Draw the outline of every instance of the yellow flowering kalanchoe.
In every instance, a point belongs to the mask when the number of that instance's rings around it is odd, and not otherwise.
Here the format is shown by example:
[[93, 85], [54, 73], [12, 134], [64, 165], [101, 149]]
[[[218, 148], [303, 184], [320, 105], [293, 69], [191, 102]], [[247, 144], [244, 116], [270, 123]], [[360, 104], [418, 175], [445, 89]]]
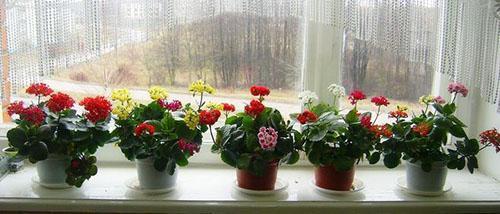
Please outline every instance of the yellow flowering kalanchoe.
[[122, 102], [114, 105], [114, 107], [112, 111], [113, 114], [119, 116], [117, 117], [122, 120], [128, 118], [130, 114], [133, 110], [135, 106], [135, 103], [133, 102]]
[[189, 86], [188, 90], [194, 94], [198, 93], [200, 94], [205, 92], [209, 94], [213, 94], [215, 93], [215, 89], [213, 87], [206, 83], [202, 80], [199, 80], [194, 82]]
[[168, 97], [168, 93], [166, 89], [162, 87], [158, 86], [152, 86], [148, 91], [152, 100], [164, 99]]
[[404, 112], [408, 110], [409, 109], [407, 105], [397, 105], [397, 110], [400, 111]]
[[218, 103], [212, 102], [208, 102], [206, 105], [207, 108], [211, 110], [217, 110], [222, 111], [224, 107], [223, 105]]
[[199, 118], [198, 114], [194, 111], [190, 109], [188, 111], [187, 109], [184, 119], [184, 121], [188, 127], [192, 130], [196, 129], [196, 127], [199, 123]]
[[129, 90], [124, 88], [125, 89], [117, 89], [112, 91], [111, 95], [111, 99], [114, 101], [127, 102], [131, 100], [132, 99], [130, 94]]
[[434, 97], [433, 95], [423, 95], [425, 96], [421, 96], [419, 99], [419, 103], [421, 103], [423, 105], [427, 105], [431, 103], [432, 101], [433, 103]]

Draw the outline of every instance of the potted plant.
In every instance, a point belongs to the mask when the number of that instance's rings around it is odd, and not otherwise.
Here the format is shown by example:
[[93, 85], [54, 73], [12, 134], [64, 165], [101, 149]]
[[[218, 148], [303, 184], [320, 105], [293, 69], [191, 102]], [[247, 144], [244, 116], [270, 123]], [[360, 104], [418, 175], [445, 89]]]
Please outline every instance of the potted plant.
[[[18, 125], [14, 128], [9, 130], [7, 134], [9, 145], [18, 150], [17, 155], [26, 158], [32, 163], [36, 163], [39, 180], [42, 186], [51, 187], [64, 186], [64, 183], [80, 188], [84, 181], [97, 173], [96, 159], [93, 155], [98, 148], [111, 140], [108, 124], [110, 119], [111, 103], [101, 96], [84, 98], [79, 104], [84, 107], [84, 111], [79, 113], [73, 108], [75, 103], [71, 97], [61, 92], [55, 93], [46, 85], [42, 83], [36, 83], [27, 88], [26, 93], [37, 96], [36, 103], [26, 104], [22, 101], [13, 102], [8, 107], [8, 115], [18, 117], [13, 120]], [[41, 98], [51, 96], [44, 102]]]
[[282, 163], [292, 164], [298, 161], [299, 156], [293, 134], [292, 124], [289, 121], [285, 122], [281, 114], [278, 110], [263, 105], [264, 97], [270, 94], [270, 90], [266, 87], [262, 86], [252, 86], [250, 89], [251, 94], [258, 97], [245, 106], [245, 111], [232, 116], [227, 117], [223, 126], [216, 129], [217, 133], [216, 139], [211, 151], [215, 153], [219, 153], [222, 161], [236, 169], [237, 185], [241, 188], [252, 190], [274, 190], [277, 176], [278, 166]]
[[[484, 145], [481, 149], [478, 140], [470, 138], [466, 135], [464, 129], [466, 126], [459, 118], [454, 115], [457, 107], [455, 102], [458, 96], [466, 97], [468, 93], [467, 89], [462, 83], [453, 83], [449, 84], [448, 89], [451, 95], [451, 99], [448, 103], [440, 96], [433, 96], [431, 95], [423, 96], [419, 99], [420, 103], [424, 105], [425, 109], [418, 115], [408, 119], [407, 108], [398, 107], [395, 111], [390, 112], [390, 117], [395, 118], [395, 121], [391, 127], [393, 135], [390, 139], [379, 145], [377, 149], [381, 152], [384, 157], [384, 163], [386, 167], [393, 168], [397, 166], [401, 163], [400, 159], [406, 160], [406, 183], [407, 187], [410, 192], [441, 192], [445, 184], [448, 168], [462, 170], [466, 165], [471, 174], [478, 166], [478, 162], [476, 156], [478, 152], [487, 147], [492, 145], [496, 146], [498, 152], [498, 133], [495, 128], [483, 133], [481, 141]], [[450, 135], [457, 139], [449, 143]]]
[[[372, 121], [370, 112], [362, 113], [358, 112], [357, 107], [357, 102], [366, 98], [363, 92], [355, 90], [350, 94], [349, 99], [355, 107], [345, 115], [340, 115], [336, 107], [323, 103], [315, 105], [313, 103], [315, 95], [304, 96], [304, 94], [311, 94], [311, 92], [304, 92], [300, 98], [304, 104], [305, 109], [302, 113], [292, 115], [301, 125], [302, 133], [299, 143], [302, 145], [309, 161], [315, 166], [315, 184], [320, 188], [338, 191], [348, 191], [352, 189], [355, 172], [355, 164], [359, 162], [363, 157], [367, 158], [371, 164], [378, 162], [378, 157], [371, 154], [375, 146], [380, 142], [382, 138], [390, 135], [390, 131], [386, 125], [375, 125], [381, 106], [387, 106], [389, 103], [386, 98], [380, 96], [372, 98], [372, 102], [378, 107], [377, 117]], [[330, 90], [334, 95], [334, 100], [337, 100], [345, 94], [344, 90], [341, 86], [335, 85], [331, 85]]]
[[189, 90], [194, 95], [201, 95], [196, 109], [190, 104], [183, 105], [179, 100], [169, 100], [167, 90], [161, 87], [155, 86], [148, 89], [152, 101], [146, 105], [134, 103], [127, 89], [120, 89], [112, 91], [112, 100], [116, 102], [113, 111], [116, 116], [116, 123], [117, 127], [112, 133], [119, 138], [119, 146], [127, 159], [136, 162], [139, 182], [141, 189], [150, 190], [170, 189], [175, 185], [177, 176], [176, 165], [183, 166], [188, 165], [188, 158], [199, 151], [202, 140], [202, 134], [208, 130], [208, 125], [215, 123], [220, 115], [220, 111], [211, 109], [203, 110], [204, 103], [203, 96], [206, 93], [212, 94], [216, 91], [209, 85], [199, 80], [190, 86]]

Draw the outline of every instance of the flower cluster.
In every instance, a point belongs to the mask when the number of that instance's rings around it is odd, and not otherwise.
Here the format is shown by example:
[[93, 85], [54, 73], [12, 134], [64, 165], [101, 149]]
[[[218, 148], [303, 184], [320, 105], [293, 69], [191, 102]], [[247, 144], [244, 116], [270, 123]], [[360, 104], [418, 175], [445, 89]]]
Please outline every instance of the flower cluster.
[[200, 121], [200, 118], [196, 112], [190, 109], [188, 110], [187, 110], [185, 114], [184, 121], [188, 127], [192, 130], [195, 130]]
[[215, 93], [215, 89], [207, 83], [204, 82], [206, 81], [200, 80], [194, 82], [189, 86], [188, 91], [194, 94], [198, 93], [200, 94], [204, 93], [213, 94]]
[[152, 86], [148, 91], [151, 99], [154, 100], [162, 99], [166, 99], [168, 97], [168, 93], [166, 89], [162, 87], [158, 86]]
[[360, 124], [364, 127], [370, 129], [372, 125], [371, 120], [371, 114], [364, 114], [360, 115]]
[[53, 90], [43, 83], [36, 83], [31, 85], [26, 89], [26, 93], [31, 94], [37, 96], [47, 96], [53, 93]]
[[130, 114], [136, 106], [135, 102], [132, 101], [132, 98], [128, 89], [117, 89], [112, 91], [111, 98], [115, 103], [113, 107], [112, 113], [116, 115], [119, 119], [123, 120], [128, 118]]
[[305, 91], [301, 91], [303, 92], [299, 93], [298, 97], [302, 104], [307, 105], [311, 105], [313, 102], [318, 100], [319, 99], [316, 93], [307, 90]]
[[148, 135], [153, 135], [155, 131], [155, 127], [154, 126], [149, 124], [145, 122], [143, 122], [136, 127], [134, 131], [135, 136], [140, 136], [144, 134], [145, 133], [150, 134]]
[[269, 150], [273, 151], [276, 146], [278, 137], [278, 133], [272, 128], [271, 127], [267, 128], [266, 127], [262, 127], [259, 129], [259, 133], [257, 135], [259, 142], [260, 145], [263, 150]]
[[252, 100], [249, 105], [246, 105], [245, 108], [245, 113], [251, 116], [255, 117], [259, 115], [260, 113], [264, 111], [265, 107], [259, 100]]
[[219, 110], [215, 109], [211, 110], [204, 110], [200, 112], [199, 117], [200, 118], [199, 120], [200, 124], [205, 125], [211, 125], [215, 124], [218, 120], [221, 114], [221, 113]]
[[466, 97], [468, 93], [468, 90], [464, 84], [456, 82], [455, 82], [448, 84], [448, 92], [451, 93], [461, 94], [464, 97]]
[[339, 85], [335, 84], [332, 84], [328, 86], [328, 91], [333, 94], [334, 97], [342, 97], [346, 95], [345, 88]]
[[441, 105], [446, 103], [446, 101], [443, 97], [439, 96], [437, 96], [433, 98], [433, 102], [438, 104], [442, 104]]
[[58, 113], [62, 111], [70, 108], [73, 107], [74, 103], [74, 101], [69, 95], [59, 92], [58, 93], [52, 94], [46, 105], [49, 110], [55, 113]]
[[42, 124], [45, 119], [46, 116], [42, 109], [36, 106], [32, 105], [24, 109], [20, 115], [20, 119], [23, 120], [30, 122], [31, 124], [38, 125]]
[[434, 102], [435, 97], [432, 95], [423, 95], [425, 96], [421, 96], [419, 99], [419, 103], [421, 103], [423, 105], [428, 105]]
[[376, 97], [372, 97], [371, 102], [375, 104], [377, 106], [386, 106], [390, 104], [387, 98], [383, 96], [374, 96]]
[[129, 90], [124, 88], [125, 89], [119, 89], [113, 90], [111, 94], [111, 98], [113, 101], [128, 102], [132, 100], [131, 94], [130, 94]]
[[213, 102], [208, 102], [206, 105], [208, 109], [215, 110], [223, 110], [224, 106], [221, 104]]
[[161, 107], [173, 112], [182, 109], [182, 103], [178, 100], [173, 100], [170, 102], [168, 102], [164, 99], [158, 99], [158, 103]]
[[351, 104], [354, 105], [356, 105], [358, 101], [366, 99], [366, 95], [361, 91], [359, 90], [355, 90], [351, 92], [348, 98], [349, 99]]
[[15, 114], [19, 114], [20, 115], [25, 110], [24, 106], [24, 102], [22, 101], [16, 101], [11, 103], [10, 103], [8, 107], [7, 108], [8, 115], [11, 116]]
[[494, 129], [487, 130], [480, 133], [480, 142], [484, 145], [488, 145], [490, 144], [494, 146], [497, 153], [500, 152], [500, 132], [499, 134], [496, 128], [492, 128]]
[[390, 128], [387, 124], [383, 124], [385, 125], [373, 125], [370, 127], [370, 131], [375, 134], [376, 139], [377, 138], [381, 138], [379, 137], [383, 136], [387, 138], [391, 137], [393, 133], [392, 132]]
[[306, 110], [297, 116], [297, 120], [302, 124], [305, 124], [309, 122], [313, 122], [317, 121], [318, 118], [316, 114], [308, 110]]
[[268, 96], [270, 93], [270, 92], [269, 88], [265, 87], [266, 86], [253, 85], [250, 89], [251, 94], [254, 96], [260, 96], [260, 97], [264, 96]]
[[111, 104], [107, 99], [102, 96], [98, 96], [96, 97], [87, 97], [82, 100], [79, 104], [83, 106], [87, 112], [85, 114], [86, 118], [93, 123], [97, 123], [97, 122], [105, 120], [109, 115], [111, 111]]
[[398, 120], [402, 118], [407, 118], [408, 116], [407, 112], [406, 112], [408, 109], [408, 107], [399, 105], [398, 104], [395, 111], [390, 111], [389, 114], [389, 118], [396, 118], [396, 120]]
[[419, 134], [420, 136], [425, 137], [429, 134], [432, 128], [433, 127], [429, 124], [425, 122], [422, 122], [412, 127], [412, 131]]
[[234, 112], [235, 110], [235, 106], [233, 104], [225, 103], [221, 103], [222, 107], [223, 106], [222, 110], [226, 112]]
[[187, 140], [183, 138], [179, 139], [177, 143], [179, 147], [179, 149], [183, 151], [184, 152], [188, 152], [191, 156], [195, 153], [199, 152], [200, 148], [200, 146], [196, 144], [188, 142], [188, 140]]

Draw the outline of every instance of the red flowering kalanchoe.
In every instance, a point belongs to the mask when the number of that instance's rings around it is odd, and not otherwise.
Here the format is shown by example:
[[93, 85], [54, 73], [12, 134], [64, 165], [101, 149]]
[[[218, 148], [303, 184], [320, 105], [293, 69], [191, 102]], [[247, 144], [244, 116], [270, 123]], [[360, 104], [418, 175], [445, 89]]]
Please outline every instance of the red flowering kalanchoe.
[[176, 111], [180, 110], [182, 107], [182, 103], [178, 100], [172, 100], [171, 102], [167, 102], [167, 101], [163, 99], [159, 99], [158, 102], [158, 103], [161, 107], [173, 112]]
[[191, 156], [200, 151], [200, 149], [199, 145], [192, 143], [188, 142], [188, 140], [187, 140], [183, 138], [179, 139], [177, 143], [178, 143], [179, 149], [184, 152], [188, 151]]
[[269, 88], [265, 87], [266, 86], [253, 85], [250, 89], [251, 94], [254, 96], [266, 96], [270, 94], [270, 92]]
[[297, 120], [302, 124], [305, 124], [309, 122], [314, 122], [318, 119], [316, 114], [308, 110], [305, 110], [305, 111], [297, 116]]
[[363, 127], [368, 128], [370, 128], [372, 126], [371, 119], [371, 115], [369, 114], [362, 114], [360, 119], [360, 123]]
[[383, 96], [374, 96], [376, 97], [372, 97], [371, 102], [375, 104], [377, 106], [386, 106], [390, 104], [387, 98]]
[[59, 92], [58, 93], [52, 94], [46, 105], [49, 110], [55, 113], [58, 113], [62, 111], [70, 108], [73, 107], [74, 103], [74, 101], [69, 95]]
[[480, 133], [480, 141], [483, 145], [487, 146], [491, 145], [494, 146], [497, 153], [500, 152], [500, 132], [499, 134], [496, 128], [492, 128], [494, 129], [486, 130]]
[[25, 110], [23, 101], [18, 101], [11, 103], [7, 108], [7, 112], [9, 116], [11, 116], [15, 114], [19, 114], [18, 115], [22, 114], [24, 110]]
[[448, 84], [448, 92], [451, 93], [455, 93], [460, 94], [464, 97], [466, 97], [468, 93], [468, 90], [464, 84], [456, 82], [455, 82]]
[[235, 106], [231, 104], [227, 103], [221, 103], [221, 104], [223, 107], [223, 111], [228, 112], [234, 112], [235, 110]]
[[432, 128], [430, 124], [423, 122], [420, 123], [412, 127], [412, 131], [419, 134], [420, 136], [424, 137], [428, 136]]
[[351, 92], [348, 98], [351, 101], [349, 102], [353, 105], [356, 105], [359, 100], [363, 100], [366, 99], [366, 95], [363, 92], [359, 90], [355, 90]]
[[70, 161], [72, 162], [71, 163], [70, 165], [72, 169], [78, 169], [80, 167], [81, 163], [82, 162], [78, 159], [74, 159]]
[[146, 133], [146, 134], [153, 135], [155, 131], [155, 127], [154, 126], [149, 124], [145, 122], [143, 122], [136, 127], [134, 131], [135, 136], [140, 136]]
[[26, 121], [27, 121], [34, 125], [38, 125], [42, 124], [45, 119], [46, 116], [42, 109], [36, 106], [32, 105], [22, 111], [20, 115], [20, 119]]
[[82, 100], [79, 104], [83, 106], [87, 112], [85, 114], [86, 118], [90, 121], [94, 123], [105, 120], [109, 115], [112, 109], [111, 108], [111, 104], [107, 99], [102, 96], [98, 96], [96, 97], [87, 97]]
[[204, 110], [199, 113], [200, 124], [205, 125], [211, 125], [215, 124], [218, 120], [221, 114], [222, 113], [218, 110], [215, 109], [211, 110]]
[[26, 90], [26, 93], [31, 94], [37, 96], [47, 96], [53, 93], [53, 90], [46, 85], [47, 84], [41, 83], [31, 84]]
[[252, 100], [249, 105], [246, 105], [245, 108], [245, 113], [251, 116], [255, 117], [257, 116], [264, 111], [265, 107], [259, 100]]

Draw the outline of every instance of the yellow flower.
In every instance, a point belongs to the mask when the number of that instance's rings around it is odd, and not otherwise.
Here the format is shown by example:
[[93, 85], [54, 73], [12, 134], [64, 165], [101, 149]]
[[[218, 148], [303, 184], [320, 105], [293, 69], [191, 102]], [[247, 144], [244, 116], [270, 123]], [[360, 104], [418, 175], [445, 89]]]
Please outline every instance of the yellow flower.
[[119, 119], [127, 119], [133, 110], [135, 106], [135, 103], [131, 102], [126, 102], [122, 103], [119, 103], [115, 105], [112, 111], [113, 114], [117, 115]]
[[162, 87], [158, 86], [152, 86], [148, 91], [150, 95], [151, 99], [156, 100], [160, 99], [164, 99], [168, 97], [168, 93], [166, 89]]
[[188, 111], [187, 109], [184, 119], [184, 121], [188, 127], [192, 130], [196, 129], [196, 125], [197, 126], [199, 122], [199, 118], [198, 114], [194, 111], [190, 109]]
[[434, 96], [430, 95], [423, 95], [425, 96], [421, 96], [419, 99], [419, 103], [424, 104], [422, 105], [427, 105], [432, 102], [433, 102], [434, 98]]
[[206, 83], [202, 80], [199, 80], [194, 82], [189, 86], [188, 90], [194, 94], [198, 93], [202, 94], [201, 93], [205, 92], [209, 94], [213, 94], [215, 93], [215, 89], [213, 87]]
[[222, 104], [212, 102], [208, 102], [207, 104], [207, 108], [213, 110], [217, 110], [222, 111], [224, 107]]
[[396, 106], [398, 111], [403, 111], [404, 112], [408, 110], [409, 109], [407, 105], [398, 105]]
[[111, 99], [114, 101], [127, 102], [131, 100], [131, 95], [128, 89], [124, 88], [122, 89], [117, 89], [112, 91], [111, 95]]

